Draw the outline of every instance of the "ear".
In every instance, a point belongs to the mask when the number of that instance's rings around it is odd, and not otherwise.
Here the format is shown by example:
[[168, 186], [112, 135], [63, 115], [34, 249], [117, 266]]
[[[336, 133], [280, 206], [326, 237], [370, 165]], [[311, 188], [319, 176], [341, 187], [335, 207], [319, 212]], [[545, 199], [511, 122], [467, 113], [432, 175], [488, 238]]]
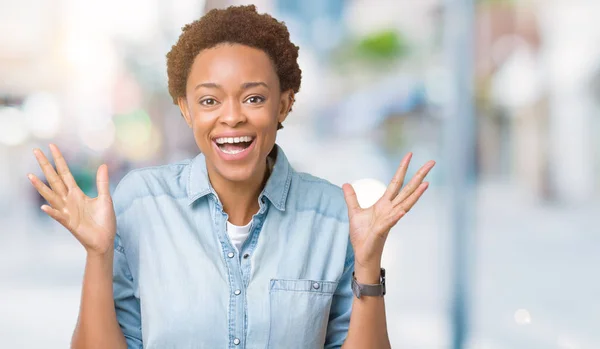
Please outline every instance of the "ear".
[[282, 123], [286, 118], [289, 113], [290, 112], [294, 102], [294, 94], [293, 90], [290, 89], [281, 93], [281, 95], [279, 107], [278, 119], [279, 123]]
[[181, 113], [189, 127], [192, 128], [192, 121], [187, 102], [187, 99], [184, 97], [178, 97], [178, 104]]

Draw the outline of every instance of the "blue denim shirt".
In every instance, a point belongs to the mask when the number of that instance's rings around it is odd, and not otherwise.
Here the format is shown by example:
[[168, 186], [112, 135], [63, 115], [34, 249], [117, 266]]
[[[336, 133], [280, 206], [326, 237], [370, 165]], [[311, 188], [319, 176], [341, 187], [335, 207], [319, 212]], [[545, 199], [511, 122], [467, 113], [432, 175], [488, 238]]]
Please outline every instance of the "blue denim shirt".
[[247, 349], [282, 348], [340, 348], [347, 335], [353, 298], [350, 286], [354, 264], [354, 255], [349, 239], [347, 208], [340, 188], [324, 180], [293, 170], [280, 147], [275, 148], [276, 160], [271, 174], [259, 198], [260, 210], [253, 216], [249, 236], [238, 255], [226, 232], [227, 216], [207, 177], [205, 157], [201, 154], [190, 160], [168, 165], [134, 170], [122, 179], [113, 196], [117, 220], [113, 282], [115, 306], [118, 320], [130, 348], [166, 349], [170, 348]]

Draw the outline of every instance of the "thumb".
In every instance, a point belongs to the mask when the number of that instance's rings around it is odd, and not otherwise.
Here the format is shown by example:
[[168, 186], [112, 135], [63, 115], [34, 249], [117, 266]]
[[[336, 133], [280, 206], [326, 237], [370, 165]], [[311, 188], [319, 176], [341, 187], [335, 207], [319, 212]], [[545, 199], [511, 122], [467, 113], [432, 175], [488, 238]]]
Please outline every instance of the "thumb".
[[98, 168], [97, 173], [97, 178], [96, 176], [97, 186], [98, 196], [110, 196], [109, 185], [109, 183], [108, 168], [106, 164], [103, 164]]
[[344, 194], [345, 200], [348, 207], [349, 212], [351, 212], [357, 209], [360, 209], [360, 205], [359, 205], [356, 193], [354, 189], [351, 184], [345, 183], [342, 187]]

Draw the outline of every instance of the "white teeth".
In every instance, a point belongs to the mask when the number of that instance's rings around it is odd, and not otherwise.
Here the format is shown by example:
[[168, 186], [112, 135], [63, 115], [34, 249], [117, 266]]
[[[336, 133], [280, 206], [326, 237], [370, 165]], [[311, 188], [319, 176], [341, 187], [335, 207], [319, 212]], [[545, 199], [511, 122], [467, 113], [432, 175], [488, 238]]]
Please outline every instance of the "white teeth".
[[231, 144], [243, 142], [249, 142], [253, 141], [254, 137], [248, 136], [244, 136], [240, 137], [223, 137], [215, 139], [216, 144], [224, 144], [228, 143]]
[[224, 149], [219, 149], [223, 152], [227, 154], [236, 154], [241, 152], [245, 150], [246, 149], [238, 150], [233, 150], [229, 151]]

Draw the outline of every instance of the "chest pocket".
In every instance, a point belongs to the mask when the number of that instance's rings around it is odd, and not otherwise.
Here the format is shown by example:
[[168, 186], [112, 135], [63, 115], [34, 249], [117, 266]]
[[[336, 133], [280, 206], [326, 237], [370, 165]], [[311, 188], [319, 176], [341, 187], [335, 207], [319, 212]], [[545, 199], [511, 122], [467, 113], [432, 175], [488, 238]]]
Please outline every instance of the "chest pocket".
[[267, 348], [271, 349], [282, 348], [295, 349], [308, 349], [317, 348], [322, 349], [324, 345], [330, 309], [334, 292], [337, 287], [338, 282], [334, 281], [306, 280], [294, 280], [272, 279], [270, 283], [269, 299], [270, 303], [270, 321], [269, 338]]

